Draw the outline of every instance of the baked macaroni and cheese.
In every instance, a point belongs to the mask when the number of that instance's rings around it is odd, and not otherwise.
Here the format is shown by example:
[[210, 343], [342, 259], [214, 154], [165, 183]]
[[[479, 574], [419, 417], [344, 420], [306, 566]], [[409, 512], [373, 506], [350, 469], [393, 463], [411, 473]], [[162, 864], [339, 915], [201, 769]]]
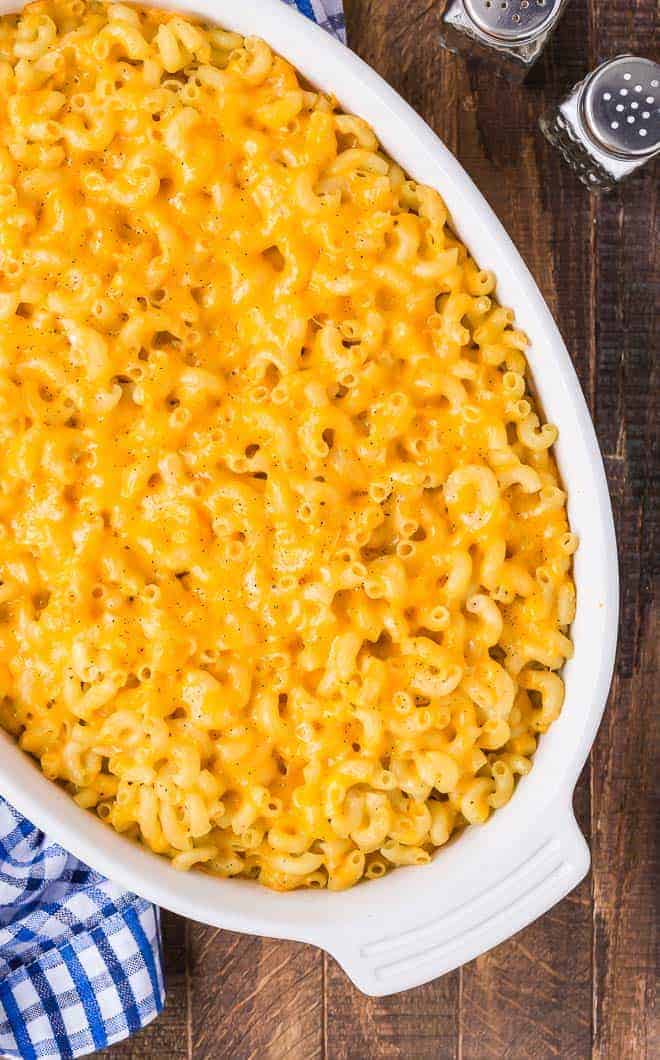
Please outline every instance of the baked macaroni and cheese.
[[400, 865], [420, 865], [465, 824], [483, 822], [512, 796], [517, 777], [529, 771], [537, 740], [560, 713], [575, 599], [571, 568], [575, 546], [551, 449], [557, 430], [542, 422], [528, 386], [524, 336], [494, 296], [494, 275], [479, 268], [452, 229], [440, 194], [415, 183], [382, 151], [370, 127], [312, 88], [264, 43], [165, 11], [78, 0], [44, 0], [0, 20], [0, 722], [81, 805], [182, 868], [257, 879], [272, 888], [345, 887]]

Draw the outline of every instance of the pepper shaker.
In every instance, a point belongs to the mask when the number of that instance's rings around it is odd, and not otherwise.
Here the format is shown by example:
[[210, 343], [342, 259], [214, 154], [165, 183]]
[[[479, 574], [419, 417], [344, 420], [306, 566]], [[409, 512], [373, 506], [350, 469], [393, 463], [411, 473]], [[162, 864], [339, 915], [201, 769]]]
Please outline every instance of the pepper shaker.
[[462, 53], [495, 66], [498, 72], [512, 80], [522, 81], [542, 51], [559, 19], [567, 0], [449, 0], [444, 12], [441, 25], [441, 43], [451, 51]]
[[547, 139], [558, 149], [583, 182], [593, 191], [609, 190], [660, 152], [660, 63], [630, 55], [620, 55], [603, 63], [572, 89], [559, 105], [556, 111], [540, 118], [540, 127]]

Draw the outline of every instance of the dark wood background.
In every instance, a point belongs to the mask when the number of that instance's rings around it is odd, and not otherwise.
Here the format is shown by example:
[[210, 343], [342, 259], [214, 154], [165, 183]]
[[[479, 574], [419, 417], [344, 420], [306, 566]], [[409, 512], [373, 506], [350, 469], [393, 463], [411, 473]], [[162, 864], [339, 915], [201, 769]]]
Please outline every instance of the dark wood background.
[[571, 0], [555, 36], [528, 84], [513, 87], [443, 51], [437, 41], [442, 4], [434, 0], [346, 0], [349, 43], [421, 113], [463, 163], [506, 226], [534, 274], [570, 349], [594, 418], [606, 464], [617, 523], [622, 585], [621, 626], [617, 667], [608, 709], [576, 794], [576, 810], [592, 851], [592, 871], [582, 885], [539, 921], [483, 957], [433, 983], [384, 1000], [362, 997], [333, 960], [313, 947], [238, 935], [163, 915], [169, 1001], [162, 1016], [142, 1033], [108, 1051], [113, 1060], [369, 1060], [373, 1058], [488, 1060], [502, 1057], [517, 1060], [626, 1060], [660, 1056], [660, 1030], [653, 1022], [654, 956], [654, 904], [660, 873], [654, 850], [652, 788], [657, 789], [657, 766], [653, 765], [654, 696], [657, 680], [652, 594], [654, 570], [653, 418], [654, 312], [660, 285], [653, 237], [658, 167], [649, 166], [608, 197], [592, 198], [538, 133], [537, 116], [600, 60], [627, 50], [652, 57], [655, 0]]

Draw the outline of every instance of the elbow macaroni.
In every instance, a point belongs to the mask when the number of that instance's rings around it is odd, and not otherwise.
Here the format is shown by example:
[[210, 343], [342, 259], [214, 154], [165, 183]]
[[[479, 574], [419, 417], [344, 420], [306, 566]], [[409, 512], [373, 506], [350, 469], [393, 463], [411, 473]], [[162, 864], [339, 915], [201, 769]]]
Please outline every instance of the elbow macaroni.
[[256, 878], [272, 888], [345, 887], [399, 865], [420, 865], [465, 824], [482, 822], [512, 796], [516, 777], [529, 771], [537, 740], [561, 711], [575, 595], [570, 569], [575, 546], [551, 449], [557, 430], [541, 423], [526, 380], [525, 337], [494, 297], [494, 276], [478, 268], [450, 227], [441, 195], [410, 180], [383, 152], [364, 121], [338, 112], [335, 101], [302, 86], [294, 69], [264, 44], [162, 11], [79, 0], [39, 0], [0, 23], [0, 722], [81, 805], [183, 868]]

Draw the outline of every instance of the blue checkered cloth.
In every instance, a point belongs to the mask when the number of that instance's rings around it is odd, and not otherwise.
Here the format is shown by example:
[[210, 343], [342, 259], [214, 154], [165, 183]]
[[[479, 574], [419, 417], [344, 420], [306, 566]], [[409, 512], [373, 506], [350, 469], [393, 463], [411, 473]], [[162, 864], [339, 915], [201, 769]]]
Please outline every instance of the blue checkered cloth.
[[[159, 911], [145, 900], [125, 892], [55, 845], [0, 797], [0, 1056], [24, 1060], [70, 1058], [88, 1054], [121, 1040], [153, 1020], [163, 1008], [165, 997], [161, 955]], [[283, 0], [344, 41], [345, 31], [341, 0]]]
[[343, 0], [283, 0], [291, 6], [295, 7], [305, 15], [316, 22], [323, 28], [345, 42], [345, 23], [343, 9]]
[[160, 952], [159, 912], [150, 902], [127, 893], [72, 857], [0, 799], [0, 1055], [25, 1059], [81, 1056], [118, 1041], [151, 1021], [164, 1006], [165, 993]]

